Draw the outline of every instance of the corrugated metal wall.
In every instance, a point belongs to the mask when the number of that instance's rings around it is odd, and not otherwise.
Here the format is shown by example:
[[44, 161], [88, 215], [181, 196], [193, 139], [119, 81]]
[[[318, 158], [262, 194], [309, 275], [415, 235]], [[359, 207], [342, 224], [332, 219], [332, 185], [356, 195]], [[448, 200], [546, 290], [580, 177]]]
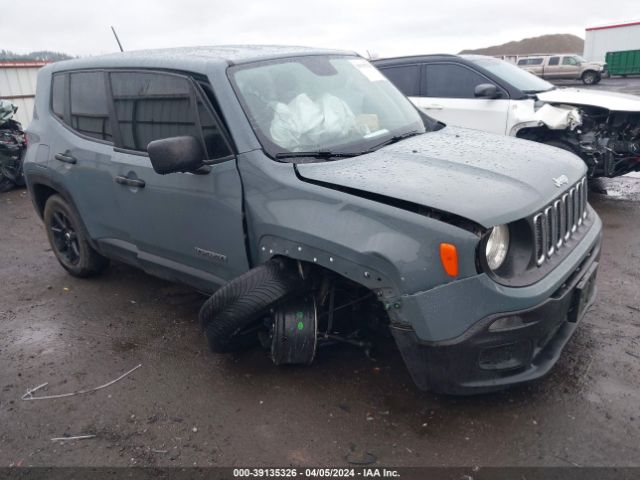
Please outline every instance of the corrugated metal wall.
[[630, 25], [608, 28], [603, 28], [587, 29], [585, 37], [584, 58], [590, 61], [604, 61], [606, 53], [610, 51], [619, 51], [640, 49], [640, 25]]
[[33, 112], [37, 73], [40, 68], [46, 63], [36, 62], [0, 62], [0, 98], [8, 100], [18, 106], [18, 111], [15, 118], [26, 128], [30, 122]]

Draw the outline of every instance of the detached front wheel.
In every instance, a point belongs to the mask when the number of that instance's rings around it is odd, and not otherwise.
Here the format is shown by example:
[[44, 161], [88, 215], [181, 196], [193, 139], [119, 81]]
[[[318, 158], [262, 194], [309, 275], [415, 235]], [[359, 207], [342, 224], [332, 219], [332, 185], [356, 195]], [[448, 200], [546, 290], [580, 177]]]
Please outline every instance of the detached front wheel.
[[261, 320], [269, 315], [270, 309], [288, 297], [303, 292], [306, 283], [299, 276], [295, 261], [284, 259], [273, 259], [258, 266], [225, 284], [206, 301], [200, 310], [199, 317], [211, 350], [218, 353], [231, 352], [254, 344], [257, 339], [257, 333], [261, 326]]
[[79, 216], [71, 206], [60, 195], [52, 195], [46, 202], [43, 216], [48, 238], [54, 253], [60, 264], [72, 275], [78, 277], [87, 277], [95, 275], [101, 272], [108, 266], [109, 260], [93, 249], [89, 243]]

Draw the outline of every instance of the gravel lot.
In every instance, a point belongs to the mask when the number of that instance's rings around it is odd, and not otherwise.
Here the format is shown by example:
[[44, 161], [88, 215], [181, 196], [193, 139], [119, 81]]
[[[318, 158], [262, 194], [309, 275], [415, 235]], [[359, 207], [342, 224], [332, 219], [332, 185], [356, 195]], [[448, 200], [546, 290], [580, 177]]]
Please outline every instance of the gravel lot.
[[[640, 465], [640, 176], [603, 181], [610, 195], [592, 195], [591, 200], [606, 226], [598, 284], [599, 296], [550, 376], [535, 384], [501, 393], [467, 398], [444, 397], [416, 391], [393, 344], [381, 344], [372, 360], [348, 346], [322, 352], [311, 368], [275, 368], [259, 348], [235, 357], [210, 354], [195, 318], [203, 298], [187, 288], [167, 283], [125, 266], [115, 264], [100, 279], [80, 280], [69, 277], [53, 258], [42, 226], [24, 189], [0, 195], [0, 426], [0, 465], [116, 466], [139, 465], [348, 465], [348, 461], [375, 460], [382, 465], [620, 465]], [[20, 400], [25, 391], [48, 381], [48, 387], [37, 394], [63, 393], [104, 384], [139, 364], [143, 366], [112, 386], [88, 395], [37, 401]], [[61, 442], [50, 439], [67, 435], [96, 435], [91, 439]], [[602, 87], [618, 80], [603, 80]]]

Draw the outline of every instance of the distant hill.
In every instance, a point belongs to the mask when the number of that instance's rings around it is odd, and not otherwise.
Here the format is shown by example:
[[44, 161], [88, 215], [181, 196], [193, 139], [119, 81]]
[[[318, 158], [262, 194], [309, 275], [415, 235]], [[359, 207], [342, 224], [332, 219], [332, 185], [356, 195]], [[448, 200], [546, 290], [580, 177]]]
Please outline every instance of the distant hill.
[[52, 62], [74, 58], [73, 57], [64, 53], [49, 51], [36, 51], [25, 54], [20, 54], [7, 50], [0, 50], [0, 61], [47, 61]]
[[584, 47], [584, 40], [577, 36], [569, 34], [551, 34], [537, 37], [529, 38], [517, 41], [513, 41], [500, 45], [483, 48], [463, 50], [459, 54], [505, 55], [521, 55], [537, 53], [575, 53], [582, 54]]

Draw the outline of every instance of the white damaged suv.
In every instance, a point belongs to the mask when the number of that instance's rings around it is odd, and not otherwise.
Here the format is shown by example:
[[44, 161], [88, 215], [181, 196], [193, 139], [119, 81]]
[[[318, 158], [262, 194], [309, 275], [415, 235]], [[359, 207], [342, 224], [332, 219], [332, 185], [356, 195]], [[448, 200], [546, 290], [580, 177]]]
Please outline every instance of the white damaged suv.
[[372, 63], [420, 108], [432, 117], [447, 124], [522, 138], [552, 145], [575, 153], [585, 161], [591, 177], [613, 177], [640, 170], [640, 97], [621, 93], [570, 88], [558, 88], [550, 83], [507, 62], [492, 57], [473, 55], [425, 55], [378, 60]]

